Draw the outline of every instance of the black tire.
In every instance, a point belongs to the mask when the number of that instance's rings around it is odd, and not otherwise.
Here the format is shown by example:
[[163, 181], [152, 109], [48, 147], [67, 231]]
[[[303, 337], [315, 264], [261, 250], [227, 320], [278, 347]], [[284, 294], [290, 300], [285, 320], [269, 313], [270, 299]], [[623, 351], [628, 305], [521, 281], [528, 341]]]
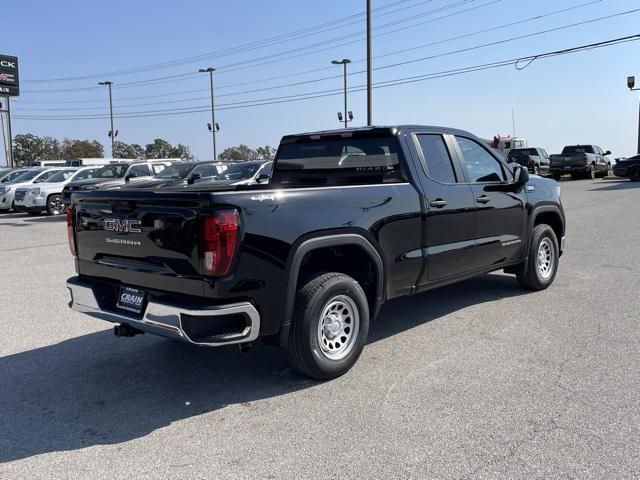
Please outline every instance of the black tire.
[[48, 215], [59, 215], [65, 212], [66, 210], [62, 201], [62, 196], [54, 194], [48, 197], [47, 201], [46, 210]]
[[561, 173], [555, 172], [553, 174], [552, 172], [552, 177], [557, 181], [559, 181], [561, 179], [562, 175]]
[[629, 173], [629, 177], [631, 181], [636, 182], [640, 182], [640, 168], [633, 168]]
[[[521, 285], [529, 289], [536, 290], [544, 290], [554, 281], [557, 271], [560, 251], [557, 239], [555, 233], [551, 227], [545, 224], [541, 224], [534, 227], [532, 234], [532, 238], [528, 256], [523, 269], [517, 274], [517, 278]], [[538, 264], [538, 255], [543, 242], [547, 242], [547, 244], [553, 253], [553, 261], [545, 276]]]
[[593, 180], [597, 177], [597, 173], [596, 170], [595, 165], [591, 164], [589, 170], [586, 175], [586, 178]]
[[539, 169], [538, 165], [534, 165], [533, 172], [535, 175], [539, 175]]
[[[369, 310], [366, 295], [358, 283], [352, 278], [341, 273], [320, 273], [306, 281], [296, 294], [293, 318], [287, 349], [288, 358], [294, 368], [310, 377], [323, 380], [336, 378], [347, 372], [357, 361], [366, 343], [369, 329]], [[354, 313], [350, 316], [347, 310], [338, 310], [340, 317], [340, 332], [336, 337], [335, 345], [337, 350], [340, 341], [347, 338], [342, 345], [347, 347], [344, 351], [345, 355], [341, 358], [328, 358], [333, 352], [325, 352], [330, 346], [320, 347], [321, 340], [326, 344], [325, 329], [320, 328], [321, 322], [325, 322], [330, 316], [323, 316], [327, 309], [332, 308], [341, 301], [349, 302], [347, 307], [357, 309], [357, 319]], [[353, 325], [350, 331], [353, 337], [339, 336], [349, 329], [349, 324]], [[326, 328], [333, 328], [333, 323]]]
[[603, 178], [613, 176], [613, 169], [611, 163], [607, 163], [607, 169], [604, 174]]

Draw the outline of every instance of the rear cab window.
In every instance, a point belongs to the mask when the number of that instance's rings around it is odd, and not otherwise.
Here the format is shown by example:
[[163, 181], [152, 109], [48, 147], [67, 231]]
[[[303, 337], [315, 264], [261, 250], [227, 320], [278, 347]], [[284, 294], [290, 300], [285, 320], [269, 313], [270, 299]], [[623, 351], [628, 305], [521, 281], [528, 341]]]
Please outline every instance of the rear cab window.
[[417, 134], [416, 138], [420, 147], [427, 175], [432, 179], [442, 183], [457, 183], [458, 179], [454, 169], [450, 154], [443, 138], [441, 134]]
[[350, 137], [336, 138], [336, 136], [315, 138], [302, 137], [291, 143], [281, 143], [275, 162], [270, 184], [286, 186], [329, 186], [398, 183], [406, 181], [399, 157], [399, 149], [396, 136], [386, 135], [372, 137]]
[[583, 146], [568, 146], [564, 147], [562, 151], [562, 155], [578, 155], [586, 153], [594, 154], [594, 148], [590, 145], [585, 145]]

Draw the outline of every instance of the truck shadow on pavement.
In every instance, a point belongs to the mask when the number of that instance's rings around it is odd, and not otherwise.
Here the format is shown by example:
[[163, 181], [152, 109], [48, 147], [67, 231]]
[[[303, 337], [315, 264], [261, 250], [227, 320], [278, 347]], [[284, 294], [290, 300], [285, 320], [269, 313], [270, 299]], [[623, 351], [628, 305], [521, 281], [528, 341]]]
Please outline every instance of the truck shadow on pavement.
[[[243, 354], [233, 347], [203, 349], [147, 335], [126, 339], [117, 339], [107, 330], [77, 337], [52, 345], [0, 358], [0, 426], [0, 462], [14, 461], [49, 452], [71, 451], [102, 444], [117, 444], [141, 437], [175, 422], [235, 404], [251, 407], [250, 403], [321, 385], [289, 369], [282, 351], [257, 343], [251, 354]], [[519, 287], [514, 276], [487, 275], [452, 286], [388, 303], [371, 327], [369, 343], [377, 342], [469, 306], [529, 293]]]
[[596, 188], [593, 188], [588, 191], [601, 191], [624, 190], [629, 189], [640, 188], [640, 182], [631, 182], [630, 180], [620, 179], [615, 180], [611, 180], [602, 183], [596, 184]]

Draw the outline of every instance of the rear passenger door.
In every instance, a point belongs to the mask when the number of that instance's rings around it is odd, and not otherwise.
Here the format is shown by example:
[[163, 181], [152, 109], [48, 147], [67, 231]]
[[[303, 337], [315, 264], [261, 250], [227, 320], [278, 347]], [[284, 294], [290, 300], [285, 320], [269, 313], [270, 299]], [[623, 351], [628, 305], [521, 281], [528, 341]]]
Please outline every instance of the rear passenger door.
[[464, 181], [460, 167], [454, 160], [451, 154], [453, 147], [451, 135], [430, 133], [415, 133], [413, 137], [422, 167], [420, 174], [426, 208], [424, 249], [427, 260], [427, 268], [418, 286], [423, 286], [429, 282], [436, 282], [469, 271], [475, 245], [474, 234], [474, 224], [475, 208], [472, 190]]
[[520, 258], [524, 243], [525, 213], [525, 195], [524, 190], [518, 193], [510, 191], [509, 185], [513, 180], [512, 172], [476, 140], [462, 136], [456, 136], [457, 151], [469, 186], [472, 191], [476, 209], [475, 226], [475, 236], [476, 244], [472, 261], [473, 268], [483, 268]]

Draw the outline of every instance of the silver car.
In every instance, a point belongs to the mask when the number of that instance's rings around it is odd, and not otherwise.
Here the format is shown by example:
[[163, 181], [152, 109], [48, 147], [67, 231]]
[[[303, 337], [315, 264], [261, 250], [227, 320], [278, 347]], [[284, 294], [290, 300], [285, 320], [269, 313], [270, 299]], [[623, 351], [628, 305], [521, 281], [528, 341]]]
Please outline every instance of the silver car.
[[0, 211], [5, 212], [10, 210], [14, 207], [16, 190], [23, 187], [46, 180], [60, 170], [60, 168], [34, 168], [26, 171], [9, 181], [4, 183], [0, 183]]

